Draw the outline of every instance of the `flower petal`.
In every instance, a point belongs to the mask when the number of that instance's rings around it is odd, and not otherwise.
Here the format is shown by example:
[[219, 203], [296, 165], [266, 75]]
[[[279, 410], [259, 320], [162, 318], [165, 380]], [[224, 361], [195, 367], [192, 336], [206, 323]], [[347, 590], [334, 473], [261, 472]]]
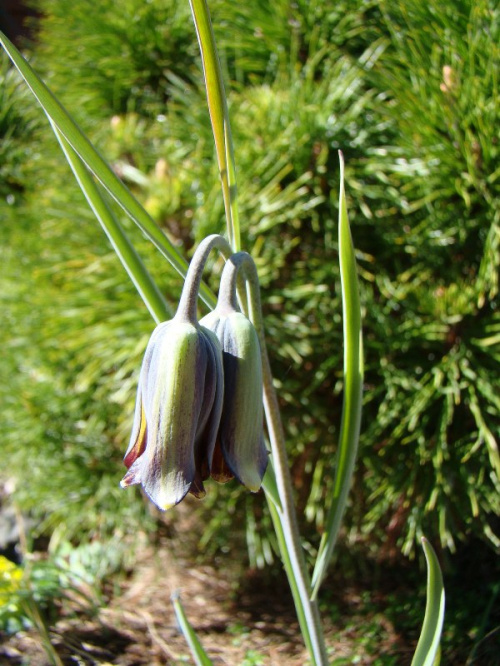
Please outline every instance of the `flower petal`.
[[256, 331], [252, 324], [242, 313], [230, 309], [224, 304], [223, 308], [219, 308], [202, 319], [200, 324], [214, 331], [220, 341], [223, 351], [224, 385], [224, 402], [219, 431], [220, 453], [216, 446], [213, 458], [211, 474], [215, 480], [229, 481], [229, 473], [233, 474], [240, 482], [254, 492], [259, 489], [268, 463], [268, 454], [265, 448], [263, 437], [263, 405], [262, 400], [263, 390], [260, 345]]
[[159, 325], [154, 331], [147, 348], [141, 370], [133, 431], [125, 461], [129, 468], [121, 483], [123, 487], [140, 483], [146, 494], [161, 509], [165, 510], [180, 502], [189, 491], [199, 498], [206, 494], [202, 482], [210, 476], [210, 467], [222, 410], [223, 388], [222, 350], [215, 335], [183, 319], [175, 319]]
[[217, 440], [212, 460], [211, 471], [211, 476], [217, 483], [226, 483], [234, 479], [234, 475], [227, 464], [223, 455], [221, 447], [220, 440]]
[[136, 413], [130, 443], [123, 461], [127, 468], [130, 468], [133, 463], [141, 456], [145, 449], [147, 438], [147, 431], [146, 418], [139, 390], [136, 403]]

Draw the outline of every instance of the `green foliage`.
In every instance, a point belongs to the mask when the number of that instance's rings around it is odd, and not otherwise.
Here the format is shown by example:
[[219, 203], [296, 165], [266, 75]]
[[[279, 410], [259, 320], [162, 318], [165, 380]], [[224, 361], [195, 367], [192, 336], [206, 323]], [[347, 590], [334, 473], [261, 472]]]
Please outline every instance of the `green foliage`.
[[[341, 317], [335, 206], [338, 190], [337, 149], [344, 149], [353, 235], [361, 270], [367, 366], [361, 459], [346, 529], [369, 536], [374, 548], [384, 539], [410, 552], [421, 532], [448, 547], [475, 532], [498, 544], [490, 516], [500, 511], [498, 471], [499, 401], [494, 385], [498, 378], [500, 319], [497, 313], [499, 250], [497, 73], [499, 17], [493, 2], [463, 0], [452, 8], [435, 2], [379, 3], [252, 3], [249, 7], [221, 1], [213, 3], [214, 26], [231, 86], [229, 100], [237, 163], [243, 248], [252, 250], [262, 281], [270, 354], [282, 401], [300, 513], [322, 528], [324, 499], [330, 494], [342, 399]], [[4, 447], [11, 457], [19, 501], [54, 524], [63, 521], [77, 534], [133, 529], [145, 513], [118, 486], [140, 360], [152, 323], [84, 205], [53, 142], [40, 134], [20, 161], [10, 114], [17, 113], [26, 130], [37, 122], [10, 72], [4, 72], [15, 91], [0, 97], [0, 130], [11, 134], [3, 145], [0, 187], [20, 168], [29, 170], [33, 192], [21, 210], [0, 202], [6, 260], [0, 280], [6, 322], [0, 371], [10, 380], [1, 387], [7, 417]], [[222, 229], [223, 207], [188, 3], [126, 1], [119, 13], [109, 1], [96, 13], [68, 0], [41, 0], [44, 12], [35, 59], [56, 92], [169, 236], [188, 252], [197, 239]], [[211, 494], [204, 506], [219, 509], [208, 523], [204, 544], [221, 545], [228, 522], [227, 507], [251, 516], [248, 538], [256, 563], [269, 560], [270, 548], [259, 497], [244, 498], [230, 486]], [[151, 271], [172, 301], [178, 296], [180, 283], [123, 219]]]
[[386, 515], [395, 538], [406, 532], [405, 550], [409, 551], [414, 535], [438, 530], [443, 544], [453, 549], [455, 539], [467, 533], [474, 519], [497, 546], [498, 538], [493, 535], [487, 517], [498, 512], [499, 455], [499, 405], [496, 388], [500, 323], [497, 311], [500, 219], [498, 200], [498, 143], [493, 136], [498, 123], [497, 80], [499, 17], [490, 2], [462, 2], [452, 8], [433, 3], [380, 4], [381, 24], [376, 16], [367, 22], [367, 32], [374, 40], [384, 32], [391, 37], [383, 53], [368, 74], [369, 83], [388, 92], [381, 116], [395, 127], [398, 157], [391, 165], [376, 156], [368, 168], [387, 194], [382, 206], [369, 204], [373, 219], [380, 219], [365, 246], [361, 235], [361, 248], [374, 255], [373, 288], [368, 300], [367, 333], [377, 351], [367, 378], [374, 390], [368, 397], [377, 417], [367, 422], [366, 442], [378, 442], [378, 455], [366, 457], [368, 486], [371, 491], [365, 529]]
[[38, 628], [42, 634], [46, 632], [45, 625], [55, 617], [61, 604], [65, 598], [71, 596], [83, 608], [91, 612], [92, 600], [82, 586], [82, 579], [78, 578], [78, 573], [69, 570], [66, 562], [51, 560], [27, 562], [21, 567], [17, 566], [0, 556], [0, 632], [13, 633], [34, 626]]
[[[149, 317], [113, 253], [102, 242], [101, 233], [74, 188], [68, 187], [55, 209], [45, 208], [53, 193], [48, 191], [37, 200], [37, 207], [23, 208], [23, 219], [32, 236], [30, 245], [25, 244], [26, 228], [20, 235], [16, 215], [6, 216], [3, 229], [5, 253], [2, 287], [5, 314], [3, 332], [7, 353], [2, 356], [2, 392], [4, 440], [10, 463], [1, 478], [16, 481], [16, 500], [42, 522], [38, 529], [47, 532], [63, 521], [68, 534], [78, 541], [96, 537], [106, 538], [118, 530], [123, 535], [136, 532], [139, 522], [150, 527], [144, 508], [120, 491], [118, 481], [122, 470], [121, 459], [132, 412], [137, 369], [143, 351], [140, 341], [145, 341], [152, 327]], [[64, 209], [71, 212], [71, 217], [60, 213]], [[47, 211], [40, 221], [39, 210]]]
[[[48, 80], [56, 93], [64, 91], [64, 98], [71, 102], [74, 113], [81, 120], [107, 117], [111, 114], [137, 110], [151, 117], [161, 112], [168, 97], [169, 77], [179, 77], [190, 80], [197, 52], [188, 3], [169, 0], [165, 2], [140, 2], [136, 0], [124, 0], [117, 11], [116, 4], [110, 0], [101, 1], [97, 12], [91, 2], [73, 2], [69, 0], [36, 0], [35, 7], [45, 16], [37, 26], [37, 60], [45, 65]], [[65, 53], [64, 64], [60, 56]], [[76, 78], [73, 72], [80, 72]]]
[[0, 197], [5, 198], [6, 203], [13, 205], [16, 199], [23, 191], [27, 185], [29, 179], [26, 175], [25, 162], [30, 157], [29, 142], [33, 137], [39, 125], [39, 116], [35, 111], [35, 102], [26, 86], [22, 83], [9, 65], [6, 56], [2, 53], [0, 57]]

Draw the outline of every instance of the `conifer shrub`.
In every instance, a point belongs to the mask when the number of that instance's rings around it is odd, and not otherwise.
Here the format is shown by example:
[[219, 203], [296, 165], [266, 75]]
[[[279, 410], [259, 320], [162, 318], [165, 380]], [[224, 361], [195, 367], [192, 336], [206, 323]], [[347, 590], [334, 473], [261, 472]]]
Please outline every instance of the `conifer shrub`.
[[[498, 265], [499, 261], [498, 151], [495, 61], [498, 57], [498, 12], [490, 0], [462, 0], [453, 11], [436, 3], [366, 3], [256, 3], [250, 8], [220, 1], [214, 3], [213, 15], [230, 85], [230, 109], [239, 168], [240, 203], [246, 247], [251, 247], [262, 280], [269, 347], [291, 445], [294, 480], [304, 519], [322, 525], [321, 505], [333, 482], [326, 462], [334, 455], [341, 406], [342, 347], [335, 204], [338, 187], [337, 149], [346, 154], [353, 233], [358, 253], [364, 309], [366, 376], [362, 445], [347, 528], [350, 534], [411, 551], [421, 531], [447, 548], [475, 533], [498, 545], [492, 519], [499, 509], [499, 399], [495, 388], [499, 367]], [[33, 191], [23, 209], [8, 211], [4, 233], [11, 257], [2, 276], [9, 355], [0, 362], [16, 388], [8, 399], [6, 450], [12, 451], [19, 499], [54, 523], [92, 506], [85, 529], [94, 531], [98, 514], [102, 531], [112, 530], [133, 505], [119, 492], [120, 455], [132, 417], [138, 363], [151, 330], [150, 320], [89, 215], [50, 139], [37, 134], [37, 150], [47, 162], [31, 165]], [[34, 59], [69, 110], [74, 113], [164, 230], [189, 252], [195, 241], [222, 228], [223, 211], [192, 26], [182, 3], [127, 0], [119, 17], [112, 2], [103, 4], [99, 15], [66, 0], [44, 0]], [[269, 540], [258, 497], [244, 497], [227, 486], [205, 501], [221, 508], [208, 523], [204, 539], [216, 548], [225, 542], [228, 509], [247, 515], [246, 537], [255, 564], [270, 558]], [[144, 242], [143, 255], [173, 303], [180, 292], [180, 279], [162, 270], [153, 252]], [[32, 242], [27, 245], [16, 225], [21, 217]], [[25, 483], [26, 460], [37, 472]], [[59, 495], [46, 479], [58, 478]], [[63, 488], [70, 487], [72, 502], [65, 502]]]

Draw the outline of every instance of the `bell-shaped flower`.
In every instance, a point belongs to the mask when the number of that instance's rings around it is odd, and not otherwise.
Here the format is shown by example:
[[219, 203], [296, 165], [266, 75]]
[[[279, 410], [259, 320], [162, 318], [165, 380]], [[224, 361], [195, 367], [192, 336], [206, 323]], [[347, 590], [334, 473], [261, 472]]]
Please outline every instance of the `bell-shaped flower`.
[[188, 319], [178, 313], [173, 320], [159, 324], [154, 331], [147, 346], [140, 374], [132, 436], [124, 460], [128, 470], [121, 483], [122, 487], [139, 484], [158, 508], [165, 510], [180, 502], [189, 491], [199, 498], [205, 494], [203, 481], [209, 477], [215, 443], [222, 409], [223, 381], [221, 348], [215, 335], [198, 324], [195, 318]]
[[203, 318], [199, 323], [215, 333], [222, 347], [224, 375], [224, 394], [223, 407], [217, 441], [212, 462], [211, 477], [220, 482], [225, 482], [234, 477], [253, 492], [259, 491], [267, 465], [268, 457], [263, 438], [263, 385], [260, 346], [257, 332], [249, 319], [235, 308], [233, 304], [225, 300], [223, 295], [214, 311]]

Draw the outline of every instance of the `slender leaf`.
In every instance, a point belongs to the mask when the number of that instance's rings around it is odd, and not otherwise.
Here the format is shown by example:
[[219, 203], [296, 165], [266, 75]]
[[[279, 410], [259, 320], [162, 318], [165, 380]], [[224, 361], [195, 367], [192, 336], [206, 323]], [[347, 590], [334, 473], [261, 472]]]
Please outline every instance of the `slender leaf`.
[[177, 592], [172, 595], [172, 600], [179, 625], [192, 653], [193, 658], [198, 666], [211, 666], [212, 662], [204, 650], [193, 628], [189, 622], [186, 615], [180, 599], [179, 593]]
[[317, 601], [311, 598], [311, 583], [304, 556], [293, 498], [293, 492], [285, 443], [285, 438], [277, 396], [274, 388], [272, 375], [266, 348], [260, 303], [257, 289], [250, 298], [254, 305], [251, 310], [258, 315], [254, 320], [261, 342], [264, 389], [264, 403], [266, 420], [271, 448], [271, 454], [277, 489], [281, 507], [273, 500], [272, 494], [267, 494], [266, 499], [276, 535], [283, 564], [292, 594], [302, 634], [313, 666], [325, 666], [328, 662]]
[[262, 481], [262, 487], [265, 493], [268, 500], [271, 500], [279, 511], [282, 511], [282, 506], [278, 488], [277, 483], [275, 471], [272, 463], [272, 459], [270, 456], [269, 460], [265, 475]]
[[108, 206], [93, 178], [84, 163], [56, 127], [53, 125], [54, 132], [81, 188], [91, 208], [109, 239], [113, 248], [157, 324], [172, 315], [170, 308], [143, 263], [120, 224]]
[[[267, 500], [284, 568], [286, 573], [293, 599], [302, 635], [311, 659], [311, 663], [315, 666], [323, 666], [327, 663], [323, 656], [324, 646], [318, 643], [318, 636], [315, 630], [315, 619], [312, 614], [315, 610], [314, 602], [307, 603], [310, 587], [308, 578], [297, 574], [293, 553], [293, 545], [290, 538], [288, 525], [283, 518], [283, 514], [277, 507], [272, 498], [268, 496]], [[303, 589], [305, 585], [308, 589]]]
[[221, 179], [229, 240], [234, 252], [241, 250], [239, 220], [237, 206], [237, 190], [234, 154], [229, 117], [222, 74], [208, 7], [206, 0], [189, 0], [193, 16], [201, 53], [210, 117], [215, 141], [218, 164]]
[[[25, 81], [51, 121], [58, 130], [104, 187], [152, 242], [169, 262], [181, 275], [185, 276], [187, 269], [187, 263], [169, 240], [127, 188], [117, 176], [61, 104], [34, 71], [16, 48], [3, 33], [0, 33], [0, 42]], [[206, 285], [202, 285], [200, 294], [207, 304], [212, 307], [216, 304], [215, 298]]]
[[312, 578], [313, 598], [316, 597], [332, 555], [342, 520], [355, 463], [359, 438], [362, 404], [363, 364], [361, 313], [358, 282], [354, 249], [348, 219], [344, 182], [344, 159], [339, 151], [341, 174], [339, 212], [339, 246], [343, 312], [344, 358], [344, 391], [341, 423], [332, 501], [327, 515], [325, 530], [321, 542]]
[[426, 538], [421, 538], [427, 565], [427, 602], [422, 630], [411, 666], [437, 666], [439, 662], [439, 643], [444, 619], [445, 601], [445, 595], [441, 570], [434, 550]]

